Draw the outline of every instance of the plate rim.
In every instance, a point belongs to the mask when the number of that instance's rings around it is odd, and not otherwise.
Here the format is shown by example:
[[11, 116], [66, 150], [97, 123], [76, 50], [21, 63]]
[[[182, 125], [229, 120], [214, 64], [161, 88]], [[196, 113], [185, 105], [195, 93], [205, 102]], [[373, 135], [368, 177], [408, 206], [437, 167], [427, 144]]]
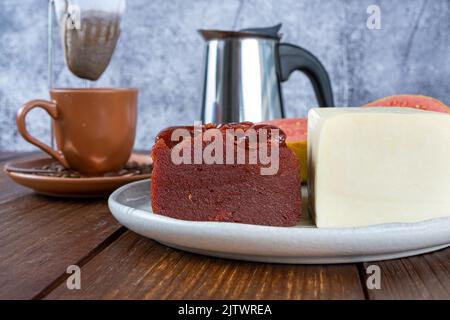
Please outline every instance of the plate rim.
[[[108, 205], [115, 219], [133, 231], [144, 236], [169, 245], [176, 248], [181, 246], [191, 248], [186, 250], [191, 252], [200, 251], [207, 251], [210, 256], [240, 256], [244, 255], [253, 256], [259, 255], [242, 250], [235, 252], [228, 250], [223, 250], [223, 245], [213, 249], [205, 249], [205, 246], [188, 245], [181, 245], [179, 239], [174, 242], [158, 235], [156, 231], [142, 230], [142, 224], [154, 224], [152, 228], [158, 228], [158, 225], [164, 224], [166, 228], [177, 228], [182, 238], [190, 227], [194, 230], [186, 238], [191, 240], [196, 237], [196, 232], [206, 226], [222, 226], [218, 235], [221, 239], [225, 236], [223, 231], [240, 232], [244, 234], [249, 230], [256, 234], [256, 239], [262, 238], [261, 233], [271, 233], [270, 237], [282, 230], [283, 235], [271, 240], [285, 243], [290, 237], [294, 242], [300, 239], [307, 242], [315, 237], [325, 239], [338, 235], [344, 235], [348, 240], [352, 237], [363, 238], [365, 233], [370, 232], [372, 248], [365, 253], [358, 251], [358, 242], [350, 249], [343, 249], [334, 258], [339, 257], [349, 261], [356, 256], [387, 256], [387, 259], [411, 255], [407, 253], [418, 251], [425, 252], [432, 251], [436, 247], [445, 247], [450, 245], [450, 231], [448, 237], [440, 241], [432, 240], [441, 237], [432, 234], [428, 231], [430, 225], [436, 225], [436, 221], [446, 220], [445, 232], [450, 226], [450, 217], [446, 217], [411, 223], [392, 223], [369, 226], [346, 228], [320, 228], [308, 226], [280, 227], [221, 222], [195, 221], [180, 220], [156, 214], [140, 208], [133, 208], [118, 201], [118, 197], [124, 192], [139, 185], [151, 184], [150, 178], [121, 186], [108, 197]], [[309, 260], [299, 254], [300, 250], [296, 249], [288, 254], [284, 251], [277, 255], [269, 250], [265, 259], [239, 259], [255, 261], [277, 262], [277, 257], [286, 263], [296, 263], [284, 260]], [[397, 245], [391, 248], [381, 250], [375, 244], [377, 233], [385, 234], [389, 232], [393, 234], [392, 241], [397, 241]], [[400, 240], [410, 231], [423, 232], [427, 235], [424, 245], [418, 245], [419, 241], [413, 239], [409, 245], [402, 244]], [[332, 261], [319, 253], [330, 249], [318, 250], [319, 255], [309, 256], [311, 261], [320, 261], [316, 263], [346, 263], [346, 261]], [[131, 225], [122, 221], [123, 211], [141, 223], [141, 227]], [[340, 239], [334, 246], [344, 243], [352, 243], [352, 241]], [[351, 261], [372, 261], [370, 258], [366, 260], [361, 258]], [[252, 251], [256, 247], [253, 243], [247, 251]], [[147, 195], [141, 195], [141, 197], [150, 197], [150, 188]], [[201, 237], [197, 235], [197, 243], [201, 242]], [[264, 246], [268, 244], [270, 239], [265, 239]], [[243, 236], [244, 241], [248, 241], [249, 237]], [[122, 212], [121, 214], [117, 214], [116, 210]], [[299, 263], [314, 263], [301, 261]], [[206, 246], [211, 248], [211, 243]], [[334, 247], [330, 244], [329, 249]]]
[[[3, 166], [3, 172], [7, 175], [11, 177], [16, 177], [21, 179], [32, 180], [38, 182], [45, 182], [49, 181], [56, 182], [54, 181], [72, 183], [76, 182], [81, 183], [81, 182], [85, 183], [114, 182], [118, 182], [128, 180], [131, 182], [138, 182], [133, 179], [129, 178], [138, 178], [139, 180], [148, 179], [151, 177], [151, 173], [135, 175], [133, 176], [122, 176], [92, 177], [82, 177], [78, 178], [62, 177], [57, 177], [47, 176], [25, 173], [17, 172], [11, 169], [14, 164], [18, 164], [35, 161], [50, 160], [53, 159], [45, 154], [40, 154], [38, 153], [25, 156], [15, 159], [8, 160]], [[131, 156], [136, 155], [145, 155], [144, 153], [132, 152]]]
[[381, 227], [395, 228], [397, 227], [403, 229], [410, 227], [415, 227], [435, 221], [442, 220], [450, 220], [450, 216], [446, 217], [435, 218], [417, 222], [400, 222], [379, 224], [367, 226], [354, 227], [332, 228], [324, 227], [326, 228], [319, 228], [316, 226], [302, 226], [298, 225], [289, 227], [282, 227], [263, 225], [258, 225], [230, 222], [208, 221], [195, 221], [178, 219], [169, 217], [137, 208], [133, 208], [125, 205], [117, 201], [116, 198], [123, 190], [128, 189], [136, 185], [151, 182], [151, 179], [145, 179], [137, 181], [131, 182], [118, 188], [112, 193], [108, 199], [108, 202], [113, 201], [120, 205], [137, 211], [141, 211], [154, 214], [157, 219], [163, 219], [169, 221], [174, 221], [198, 225], [197, 224], [232, 225], [236, 225], [240, 227], [245, 226], [250, 226], [253, 228], [267, 228], [281, 230], [307, 229], [321, 230], [345, 232], [362, 231], [369, 229], [378, 229]]
[[[56, 181], [60, 182], [77, 183], [83, 182], [84, 183], [114, 182], [117, 181], [119, 182], [124, 180], [130, 180], [130, 184], [134, 182], [139, 182], [144, 179], [148, 179], [151, 177], [151, 173], [147, 174], [142, 174], [130, 176], [123, 176], [101, 177], [94, 177], [90, 178], [82, 177], [78, 178], [62, 177], [55, 177], [32, 174], [22, 173], [7, 170], [5, 167], [3, 169], [4, 173], [11, 177], [16, 177], [28, 180], [39, 181], [52, 181], [52, 182]], [[139, 178], [139, 181], [133, 181], [129, 179], [134, 178]]]

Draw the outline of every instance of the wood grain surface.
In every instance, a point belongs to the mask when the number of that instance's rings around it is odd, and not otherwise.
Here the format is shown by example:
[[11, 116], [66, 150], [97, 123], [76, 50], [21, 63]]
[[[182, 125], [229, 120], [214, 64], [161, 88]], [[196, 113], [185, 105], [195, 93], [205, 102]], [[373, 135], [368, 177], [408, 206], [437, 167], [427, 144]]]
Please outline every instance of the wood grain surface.
[[3, 151], [5, 152], [0, 152], [0, 162], [3, 162], [10, 159], [16, 158], [18, 155], [18, 153], [16, 152], [9, 152]]
[[46, 298], [129, 299], [325, 299], [364, 299], [356, 265], [307, 266], [254, 263], [212, 258], [171, 249], [137, 235], [131, 232], [127, 232], [82, 268], [82, 290], [68, 290], [64, 282]]
[[[106, 199], [94, 200], [68, 200], [40, 196], [14, 183], [0, 171], [0, 299], [214, 299], [450, 299], [450, 249], [410, 258], [360, 264], [332, 265], [290, 265], [255, 263], [213, 258], [175, 250], [126, 230], [113, 219], [107, 207]], [[81, 267], [81, 290], [68, 290], [66, 284], [66, 269], [71, 263]], [[368, 290], [366, 286], [366, 267], [376, 264], [381, 268], [381, 289]], [[0, 164], [24, 154], [0, 152]]]
[[419, 256], [373, 263], [365, 263], [364, 267], [374, 264], [379, 265], [381, 272], [381, 289], [377, 290], [367, 290], [368, 296], [371, 299], [450, 299], [450, 249], [446, 249]]
[[[58, 199], [36, 195], [26, 188], [19, 187], [3, 174], [0, 178], [0, 195], [8, 194], [14, 196], [14, 200], [4, 196], [0, 206], [0, 298], [31, 299], [45, 293], [46, 288], [52, 285], [61, 275], [65, 274], [67, 267], [72, 264], [76, 264], [85, 259], [118, 231], [120, 227], [110, 214], [105, 200], [70, 200]], [[11, 194], [8, 190], [16, 190], [16, 194]]]
[[32, 192], [31, 190], [21, 186], [15, 183], [10, 179], [6, 175], [3, 169], [4, 164], [11, 160], [19, 158], [28, 154], [20, 154], [13, 152], [0, 152], [0, 206], [4, 202], [9, 200], [16, 199], [26, 194], [31, 194]]

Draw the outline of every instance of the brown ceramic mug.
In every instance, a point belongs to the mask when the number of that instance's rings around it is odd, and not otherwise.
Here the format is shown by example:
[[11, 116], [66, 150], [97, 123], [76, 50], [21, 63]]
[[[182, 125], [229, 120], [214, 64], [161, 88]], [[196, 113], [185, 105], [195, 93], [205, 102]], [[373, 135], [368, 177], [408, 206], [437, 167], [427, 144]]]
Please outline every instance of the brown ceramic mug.
[[[137, 114], [137, 102], [138, 90], [129, 88], [101, 88], [83, 89], [54, 89], [50, 91], [52, 101], [40, 100], [33, 100], [23, 105], [17, 114], [16, 120], [19, 131], [24, 138], [47, 153], [66, 167], [87, 175], [96, 175], [119, 170], [124, 166], [131, 155], [135, 137]], [[52, 118], [57, 150], [53, 149], [48, 145], [30, 135], [27, 130], [25, 120], [28, 112], [34, 108], [43, 108]]]

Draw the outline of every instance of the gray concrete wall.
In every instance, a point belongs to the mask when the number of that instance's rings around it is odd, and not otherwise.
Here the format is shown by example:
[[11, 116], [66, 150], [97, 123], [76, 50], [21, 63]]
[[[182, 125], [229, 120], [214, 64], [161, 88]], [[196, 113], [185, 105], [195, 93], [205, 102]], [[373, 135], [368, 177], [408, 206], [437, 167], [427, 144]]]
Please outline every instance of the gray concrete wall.
[[[134, 86], [140, 88], [139, 118], [136, 148], [150, 149], [155, 134], [164, 126], [188, 123], [199, 117], [203, 47], [202, 40], [195, 30], [201, 28], [239, 29], [244, 27], [265, 26], [283, 22], [284, 41], [300, 45], [318, 56], [329, 71], [337, 106], [357, 106], [383, 96], [399, 93], [418, 93], [433, 96], [450, 104], [450, 1], [446, 0], [349, 0], [174, 0], [128, 0], [123, 26], [123, 32], [111, 65], [95, 86]], [[21, 150], [33, 149], [17, 133], [14, 120], [17, 109], [27, 100], [35, 98], [48, 98], [47, 85], [47, 0], [0, 0], [0, 149]], [[304, 116], [308, 108], [316, 104], [311, 86], [305, 76], [296, 73], [283, 87], [288, 116]], [[82, 85], [64, 66], [60, 47], [56, 53], [55, 69], [56, 85], [61, 87]], [[43, 140], [49, 138], [49, 121], [43, 111], [35, 111], [30, 118], [30, 130]], [[366, 26], [367, 8], [372, 3], [381, 7], [382, 30], [369, 30]]]

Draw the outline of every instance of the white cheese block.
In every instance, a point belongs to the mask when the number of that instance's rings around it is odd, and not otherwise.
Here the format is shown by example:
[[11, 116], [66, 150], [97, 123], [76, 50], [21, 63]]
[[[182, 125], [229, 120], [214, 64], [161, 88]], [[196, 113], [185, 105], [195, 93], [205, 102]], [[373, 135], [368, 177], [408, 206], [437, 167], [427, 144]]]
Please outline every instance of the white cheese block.
[[446, 114], [407, 108], [381, 108], [317, 108], [310, 110], [308, 117], [308, 146], [309, 188], [311, 209], [318, 227], [355, 227], [398, 222], [416, 222], [434, 218], [450, 216], [450, 114]]

